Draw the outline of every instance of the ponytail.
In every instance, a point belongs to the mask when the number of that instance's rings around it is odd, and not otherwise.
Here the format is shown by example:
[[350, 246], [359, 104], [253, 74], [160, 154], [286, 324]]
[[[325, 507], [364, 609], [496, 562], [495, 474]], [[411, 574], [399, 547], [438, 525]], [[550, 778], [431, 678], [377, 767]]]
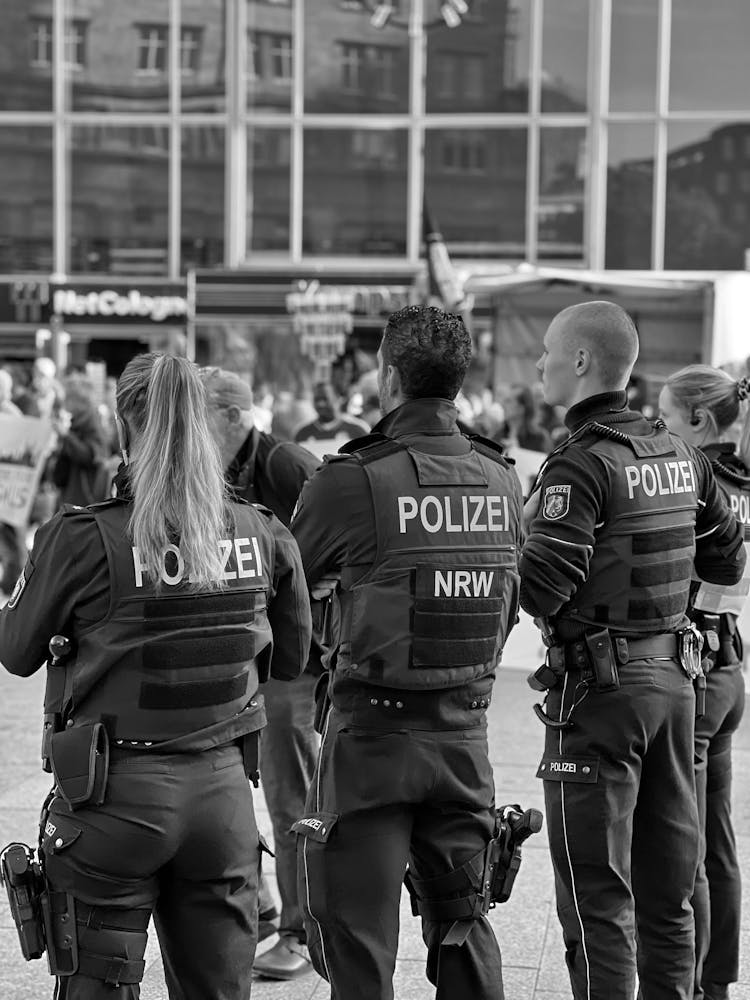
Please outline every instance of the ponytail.
[[744, 418], [742, 419], [741, 430], [737, 448], [737, 453], [746, 468], [750, 471], [750, 377], [746, 376], [738, 380], [737, 385], [737, 395], [741, 405], [741, 411], [744, 407]]
[[226, 534], [229, 517], [221, 459], [207, 422], [205, 392], [195, 366], [184, 358], [152, 353], [137, 356], [125, 368], [117, 386], [117, 406], [130, 431], [130, 479], [133, 501], [128, 530], [140, 559], [151, 579], [159, 584], [164, 567], [165, 553], [169, 546], [179, 545], [179, 556], [183, 563], [183, 577], [201, 589], [220, 588], [223, 570], [219, 542]]

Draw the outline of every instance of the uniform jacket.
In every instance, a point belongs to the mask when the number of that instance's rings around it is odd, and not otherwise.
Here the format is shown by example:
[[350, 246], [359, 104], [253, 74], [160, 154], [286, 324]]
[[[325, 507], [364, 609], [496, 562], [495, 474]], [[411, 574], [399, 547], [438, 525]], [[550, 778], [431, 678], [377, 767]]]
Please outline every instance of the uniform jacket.
[[285, 680], [297, 676], [306, 662], [310, 637], [309, 603], [297, 549], [289, 533], [272, 515], [245, 505], [232, 505], [236, 523], [224, 542], [226, 590], [195, 593], [182, 578], [176, 553], [165, 559], [165, 576], [172, 579], [156, 592], [125, 532], [131, 504], [120, 498], [89, 508], [68, 508], [39, 529], [32, 552], [10, 601], [0, 614], [0, 659], [10, 672], [27, 677], [48, 659], [47, 643], [54, 633], [71, 638], [73, 651], [65, 665], [49, 669], [65, 670], [65, 717], [79, 722], [104, 721], [112, 737], [167, 742], [171, 749], [201, 749], [226, 742], [258, 727], [247, 708], [265, 668]]
[[496, 460], [478, 452], [456, 426], [456, 408], [447, 400], [423, 399], [406, 402], [376, 425], [373, 434], [343, 447], [343, 454], [329, 459], [304, 488], [292, 524], [310, 585], [328, 573], [341, 571], [340, 618], [333, 641], [336, 661], [335, 681], [418, 689], [456, 686], [494, 670], [506, 633], [515, 620], [517, 547], [520, 540], [521, 491], [515, 471], [498, 455]]
[[[725, 502], [704, 455], [663, 431], [659, 431], [639, 413], [628, 409], [625, 392], [595, 395], [571, 408], [565, 421], [572, 436], [553, 452], [539, 475], [540, 508], [531, 524], [521, 560], [521, 606], [534, 617], [553, 617], [559, 638], [566, 641], [579, 636], [590, 622], [617, 632], [648, 633], [673, 630], [683, 619], [689, 600], [690, 555], [701, 578], [724, 586], [739, 581], [745, 562], [741, 531]], [[642, 454], [635, 454], [630, 444], [616, 442], [618, 432], [643, 442]], [[608, 438], [590, 430], [593, 421], [617, 432]], [[603, 581], [616, 578], [621, 595], [608, 594]], [[612, 535], [618, 531], [629, 536], [612, 545]], [[664, 442], [671, 443], [671, 455], [665, 452]], [[595, 591], [599, 591], [601, 603], [595, 606]]]
[[303, 485], [319, 465], [319, 460], [306, 449], [295, 443], [281, 440], [254, 427], [226, 471], [226, 479], [236, 496], [252, 503], [260, 503], [268, 507], [287, 527]]

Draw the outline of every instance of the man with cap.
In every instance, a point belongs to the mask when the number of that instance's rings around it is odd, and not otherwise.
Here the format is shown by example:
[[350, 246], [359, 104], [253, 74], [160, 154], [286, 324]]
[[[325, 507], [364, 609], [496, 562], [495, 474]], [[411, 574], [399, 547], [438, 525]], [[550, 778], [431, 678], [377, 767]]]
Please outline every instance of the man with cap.
[[[320, 652], [315, 646], [306, 670], [293, 685], [280, 683], [271, 678], [263, 687], [268, 722], [261, 741], [263, 787], [274, 830], [277, 880], [282, 907], [278, 943], [255, 959], [254, 971], [265, 977], [279, 980], [294, 979], [312, 970], [306, 945], [296, 879], [296, 836], [289, 833], [293, 823], [303, 814], [307, 792], [314, 770], [318, 742], [313, 726], [315, 676], [320, 673]], [[253, 396], [250, 386], [236, 373], [215, 367], [202, 369], [202, 379], [205, 386], [210, 427], [221, 452], [227, 482], [236, 497], [268, 507], [287, 527], [301, 488], [319, 463], [305, 448], [257, 430], [253, 417]], [[270, 894], [261, 884], [259, 940], [273, 932], [269, 919], [274, 916]]]

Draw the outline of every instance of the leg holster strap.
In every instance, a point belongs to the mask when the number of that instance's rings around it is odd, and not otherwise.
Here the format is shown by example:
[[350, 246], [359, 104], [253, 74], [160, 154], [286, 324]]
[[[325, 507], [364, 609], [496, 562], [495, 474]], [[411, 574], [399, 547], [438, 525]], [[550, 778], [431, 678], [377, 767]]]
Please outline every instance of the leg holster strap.
[[141, 960], [130, 960], [82, 952], [79, 955], [78, 972], [83, 975], [100, 980], [111, 986], [118, 986], [122, 984], [136, 984], [142, 981], [145, 970], [145, 962]]
[[118, 908], [112, 908], [93, 906], [76, 901], [76, 917], [78, 925], [96, 930], [119, 930], [133, 932], [145, 932], [148, 927], [151, 913], [150, 909], [142, 909], [125, 910]]
[[413, 914], [429, 921], [441, 923], [453, 921], [442, 941], [442, 945], [460, 945], [465, 942], [476, 920], [484, 916], [488, 909], [489, 895], [483, 894], [483, 878], [487, 851], [484, 849], [458, 868], [446, 873], [425, 879], [417, 879], [407, 870], [404, 881], [410, 896]]

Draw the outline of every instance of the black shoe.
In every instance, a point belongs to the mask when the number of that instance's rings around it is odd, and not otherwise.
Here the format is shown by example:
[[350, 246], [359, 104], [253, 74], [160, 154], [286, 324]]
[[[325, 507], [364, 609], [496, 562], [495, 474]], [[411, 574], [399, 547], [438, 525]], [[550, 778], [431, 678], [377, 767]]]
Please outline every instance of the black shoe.
[[278, 923], [279, 913], [275, 906], [259, 912], [258, 919], [258, 943], [267, 939], [278, 931]]
[[301, 943], [294, 937], [284, 936], [271, 948], [255, 959], [252, 971], [260, 977], [275, 980], [291, 980], [302, 976], [312, 971], [312, 966], [307, 946]]

